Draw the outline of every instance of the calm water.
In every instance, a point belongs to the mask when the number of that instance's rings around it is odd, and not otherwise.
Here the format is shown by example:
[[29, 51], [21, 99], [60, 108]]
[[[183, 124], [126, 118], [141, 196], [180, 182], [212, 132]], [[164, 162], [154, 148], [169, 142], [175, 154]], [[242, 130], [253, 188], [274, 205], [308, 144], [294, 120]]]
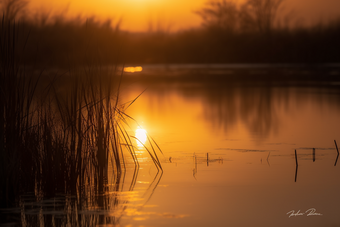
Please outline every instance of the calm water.
[[[122, 102], [131, 101], [144, 91], [142, 95], [126, 110], [140, 125], [132, 124], [129, 132], [136, 135], [143, 142], [143, 133], [147, 132], [158, 144], [165, 155], [159, 155], [163, 168], [163, 173], [157, 171], [143, 146], [136, 142], [141, 167], [136, 176], [131, 161], [127, 160], [127, 172], [118, 190], [114, 189], [105, 201], [105, 208], [94, 205], [84, 210], [76, 210], [71, 198], [60, 197], [51, 200], [31, 201], [23, 197], [21, 207], [10, 212], [21, 214], [19, 222], [26, 224], [35, 217], [42, 227], [47, 219], [62, 226], [91, 226], [91, 223], [101, 223], [93, 226], [125, 226], [129, 227], [188, 226], [340, 226], [340, 163], [336, 163], [337, 155], [334, 139], [340, 144], [340, 88], [334, 81], [325, 83], [287, 83], [263, 81], [259, 84], [257, 80], [231, 82], [226, 80], [209, 82], [195, 78], [194, 74], [187, 80], [168, 80], [160, 78], [155, 81], [141, 79], [142, 74], [128, 73], [122, 87]], [[296, 168], [295, 149], [297, 153], [298, 168]]]
[[[239, 83], [230, 84], [222, 80], [221, 83], [165, 83], [134, 85], [126, 86], [131, 99], [148, 87], [128, 111], [154, 138], [164, 151], [163, 162], [164, 174], [157, 189], [145, 208], [135, 216], [125, 216], [121, 224], [136, 226], [340, 226], [339, 166], [334, 166], [337, 156], [334, 140], [340, 141], [340, 90], [335, 86], [269, 86], [265, 84], [252, 85]], [[314, 208], [323, 216], [305, 213], [309, 208]], [[287, 213], [293, 210], [306, 214], [292, 217]], [[297, 173], [294, 152], [296, 148], [298, 159], [298, 169]]]

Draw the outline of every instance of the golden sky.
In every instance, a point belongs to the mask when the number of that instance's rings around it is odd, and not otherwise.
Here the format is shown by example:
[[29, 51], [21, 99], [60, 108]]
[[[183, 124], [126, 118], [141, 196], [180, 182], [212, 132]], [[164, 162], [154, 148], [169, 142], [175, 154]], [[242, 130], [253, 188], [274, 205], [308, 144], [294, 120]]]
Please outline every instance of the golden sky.
[[[206, 0], [47, 0], [30, 0], [30, 7], [36, 10], [47, 10], [53, 13], [63, 13], [67, 12], [68, 16], [80, 15], [87, 17], [94, 15], [98, 18], [102, 19], [113, 18], [117, 20], [122, 17], [121, 28], [126, 30], [139, 31], [143, 31], [147, 30], [151, 20], [154, 28], [157, 27], [157, 22], [163, 28], [169, 28], [173, 31], [190, 27], [199, 26], [201, 23], [201, 18], [192, 12], [199, 9], [205, 4]], [[340, 0], [285, 0], [284, 10], [288, 11], [293, 11], [295, 14], [292, 19], [305, 23], [312, 21], [320, 21], [320, 18], [324, 20], [330, 17], [334, 17], [340, 14]]]

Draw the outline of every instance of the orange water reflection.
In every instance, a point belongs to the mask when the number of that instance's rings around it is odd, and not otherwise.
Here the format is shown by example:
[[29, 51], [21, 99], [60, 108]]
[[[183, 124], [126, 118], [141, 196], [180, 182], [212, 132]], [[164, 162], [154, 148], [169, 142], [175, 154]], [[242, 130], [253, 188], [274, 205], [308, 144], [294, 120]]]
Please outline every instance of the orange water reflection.
[[[223, 226], [227, 223], [232, 226], [321, 226], [325, 223], [336, 222], [339, 209], [336, 204], [340, 202], [338, 177], [340, 173], [340, 168], [334, 166], [336, 152], [333, 139], [339, 139], [340, 119], [340, 93], [337, 88], [261, 86], [208, 86], [185, 84], [165, 84], [147, 85], [148, 89], [129, 110], [129, 114], [134, 115], [137, 121], [142, 121], [148, 124], [148, 131], [162, 148], [165, 156], [161, 157], [165, 174], [161, 182], [169, 187], [158, 189], [149, 204], [157, 206], [144, 209], [148, 212], [172, 213], [186, 216], [180, 220], [168, 220], [166, 225], [161, 217], [154, 216], [138, 223], [143, 225], [166, 226]], [[313, 207], [325, 215], [313, 219], [306, 217], [292, 221], [285, 214], [291, 210], [306, 210]], [[137, 96], [145, 86], [130, 86], [126, 96], [130, 99]], [[295, 182], [295, 167], [294, 152], [297, 148], [299, 166], [297, 182]], [[312, 153], [315, 147], [315, 161]]]
[[147, 134], [146, 130], [141, 128], [137, 128], [135, 131], [135, 136], [137, 139], [136, 138], [137, 146], [139, 147], [143, 147], [147, 140]]
[[124, 72], [133, 73], [138, 72], [142, 72], [143, 70], [144, 69], [140, 66], [136, 66], [134, 67], [124, 67]]

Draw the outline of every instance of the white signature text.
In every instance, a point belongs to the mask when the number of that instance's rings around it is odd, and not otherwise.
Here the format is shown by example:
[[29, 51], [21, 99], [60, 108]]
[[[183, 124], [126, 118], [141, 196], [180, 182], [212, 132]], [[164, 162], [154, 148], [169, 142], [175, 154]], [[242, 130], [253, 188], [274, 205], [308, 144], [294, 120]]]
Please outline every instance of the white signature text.
[[322, 214], [321, 213], [317, 213], [315, 208], [311, 208], [309, 209], [304, 212], [301, 212], [299, 209], [296, 213], [295, 210], [292, 210], [287, 213], [287, 216], [288, 214], [290, 219], [290, 217], [303, 216], [303, 215], [310, 216], [322, 216]]

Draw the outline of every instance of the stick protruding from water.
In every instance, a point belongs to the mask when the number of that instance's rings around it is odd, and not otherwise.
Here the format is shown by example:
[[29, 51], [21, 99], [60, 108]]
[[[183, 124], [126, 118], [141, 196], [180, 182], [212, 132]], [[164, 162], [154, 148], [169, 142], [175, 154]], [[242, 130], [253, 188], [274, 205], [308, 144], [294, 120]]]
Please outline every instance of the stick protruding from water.
[[295, 155], [296, 165], [295, 178], [295, 183], [297, 180], [297, 178], [298, 166], [297, 153], [295, 148]]
[[209, 166], [209, 154], [207, 152], [207, 166]]
[[295, 156], [296, 166], [298, 166], [297, 152], [295, 148]]

